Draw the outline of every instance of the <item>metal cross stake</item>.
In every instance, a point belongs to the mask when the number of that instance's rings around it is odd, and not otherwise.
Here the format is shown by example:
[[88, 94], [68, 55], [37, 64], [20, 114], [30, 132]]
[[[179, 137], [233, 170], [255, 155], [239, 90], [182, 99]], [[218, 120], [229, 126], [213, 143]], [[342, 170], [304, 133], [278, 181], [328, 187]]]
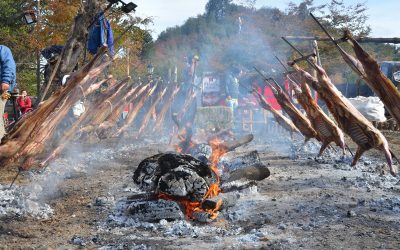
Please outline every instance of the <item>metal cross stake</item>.
[[[346, 54], [346, 52], [339, 46], [338, 41], [345, 41], [345, 39], [344, 38], [336, 40], [330, 34], [327, 30], [319, 21], [311, 12], [310, 15], [313, 19], [320, 27], [332, 42], [335, 46], [340, 52], [342, 54]], [[349, 60], [349, 61], [351, 64], [353, 69], [362, 77], [364, 77], [364, 75], [360, 70], [354, 63], [352, 60]]]
[[12, 182], [9, 187], [9, 189], [11, 189], [14, 183], [22, 171], [21, 167], [20, 169], [19, 167], [17, 175], [15, 176]]

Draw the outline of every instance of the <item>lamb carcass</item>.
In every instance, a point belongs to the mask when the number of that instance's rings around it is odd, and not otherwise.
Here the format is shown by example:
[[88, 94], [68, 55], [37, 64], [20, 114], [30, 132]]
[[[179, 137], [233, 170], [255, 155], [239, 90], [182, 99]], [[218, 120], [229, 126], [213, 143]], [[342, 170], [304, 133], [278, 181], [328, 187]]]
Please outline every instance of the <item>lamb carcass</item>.
[[310, 90], [305, 81], [301, 81], [300, 86], [289, 76], [295, 95], [299, 103], [305, 111], [311, 123], [318, 135], [322, 142], [322, 145], [319, 152], [319, 157], [331, 142], [335, 142], [337, 146], [341, 147], [343, 151], [343, 154], [345, 154], [345, 148], [344, 135], [342, 131], [323, 111], [318, 105], [312, 96]]
[[310, 85], [317, 91], [319, 95], [325, 102], [332, 115], [333, 115], [339, 126], [358, 146], [357, 151], [351, 164], [353, 167], [364, 152], [370, 149], [375, 148], [383, 151], [390, 169], [390, 172], [394, 177], [397, 173], [397, 169], [393, 166], [392, 157], [387, 140], [380, 131], [373, 126], [342, 94], [333, 84], [323, 68], [321, 66], [313, 64], [313, 65], [317, 72], [318, 79], [315, 78], [295, 64], [291, 64], [301, 75], [306, 81]]
[[290, 119], [287, 118], [279, 112], [274, 109], [266, 100], [256, 89], [253, 89], [253, 94], [256, 98], [260, 106], [266, 110], [272, 113], [272, 114], [279, 125], [289, 132], [292, 137], [294, 133], [300, 133], [300, 132]]

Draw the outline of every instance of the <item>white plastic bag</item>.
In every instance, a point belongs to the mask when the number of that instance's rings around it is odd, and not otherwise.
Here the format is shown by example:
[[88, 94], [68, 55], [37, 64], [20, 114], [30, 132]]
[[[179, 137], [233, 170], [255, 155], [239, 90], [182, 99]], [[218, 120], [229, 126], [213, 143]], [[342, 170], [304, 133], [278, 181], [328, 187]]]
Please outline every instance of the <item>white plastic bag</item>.
[[73, 107], [72, 106], [74, 116], [78, 118], [81, 114], [85, 112], [85, 107], [82, 101], [77, 101], [79, 102], [75, 103]]
[[369, 121], [384, 122], [386, 121], [384, 105], [378, 97], [374, 97], [372, 96], [370, 97], [358, 96], [354, 98], [349, 98], [350, 102], [354, 105], [356, 109], [360, 111], [360, 113], [364, 115]]

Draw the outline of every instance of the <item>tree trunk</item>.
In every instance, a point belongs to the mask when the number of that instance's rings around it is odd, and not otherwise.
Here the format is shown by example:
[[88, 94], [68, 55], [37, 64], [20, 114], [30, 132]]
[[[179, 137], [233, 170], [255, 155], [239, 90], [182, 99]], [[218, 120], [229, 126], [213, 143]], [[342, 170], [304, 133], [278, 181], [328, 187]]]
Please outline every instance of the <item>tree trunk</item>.
[[[80, 56], [85, 47], [85, 43], [86, 44], [89, 25], [97, 18], [97, 13], [99, 13], [101, 4], [99, 0], [88, 0], [83, 2], [83, 4], [74, 20], [74, 23], [70, 32], [66, 43], [59, 58], [59, 62], [55, 68], [54, 67], [55, 72], [49, 72], [50, 78], [46, 85], [44, 92], [47, 92], [49, 86], [53, 84], [63, 76], [71, 73], [77, 65]], [[40, 93], [42, 97], [48, 96], [52, 93]]]

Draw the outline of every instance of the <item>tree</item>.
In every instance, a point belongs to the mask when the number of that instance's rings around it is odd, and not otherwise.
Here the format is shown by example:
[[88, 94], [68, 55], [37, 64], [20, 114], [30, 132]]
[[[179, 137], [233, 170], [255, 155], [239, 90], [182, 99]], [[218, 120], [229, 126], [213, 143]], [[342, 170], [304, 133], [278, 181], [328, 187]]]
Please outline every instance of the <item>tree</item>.
[[[199, 74], [203, 71], [226, 71], [232, 66], [240, 65], [242, 68], [252, 70], [253, 66], [257, 66], [262, 69], [274, 69], [279, 72], [282, 67], [274, 60], [274, 55], [278, 55], [282, 58], [299, 57], [282, 41], [281, 36], [326, 36], [323, 32], [309, 15], [310, 11], [315, 14], [335, 37], [340, 37], [343, 27], [349, 28], [352, 32], [363, 36], [369, 34], [369, 27], [367, 23], [366, 9], [364, 4], [346, 5], [341, 1], [333, 0], [328, 4], [315, 6], [313, 0], [304, 0], [298, 4], [290, 3], [285, 11], [274, 8], [264, 7], [259, 9], [255, 9], [248, 5], [238, 5], [236, 1], [223, 1], [211, 0], [207, 3], [205, 13], [196, 17], [189, 18], [183, 25], [170, 28], [161, 33], [154, 45], [154, 52], [151, 60], [156, 63], [156, 68], [165, 72], [176, 66], [181, 69], [185, 66], [184, 58], [191, 54], [200, 54], [200, 62], [198, 66]], [[319, 46], [323, 65], [331, 75], [338, 75], [339, 82], [354, 78], [342, 60], [340, 55], [330, 42], [319, 42]], [[366, 45], [367, 50], [380, 59], [389, 60], [394, 58], [395, 47], [390, 45]], [[296, 42], [296, 46], [305, 53], [311, 53], [311, 47], [309, 42]], [[242, 21], [242, 31], [238, 34], [238, 16]], [[344, 42], [343, 47], [348, 51], [348, 45]], [[348, 70], [350, 74], [345, 74]]]
[[206, 15], [208, 19], [213, 18], [217, 21], [221, 21], [226, 15], [228, 13], [232, 3], [232, 0], [209, 0], [207, 4], [206, 5]]

